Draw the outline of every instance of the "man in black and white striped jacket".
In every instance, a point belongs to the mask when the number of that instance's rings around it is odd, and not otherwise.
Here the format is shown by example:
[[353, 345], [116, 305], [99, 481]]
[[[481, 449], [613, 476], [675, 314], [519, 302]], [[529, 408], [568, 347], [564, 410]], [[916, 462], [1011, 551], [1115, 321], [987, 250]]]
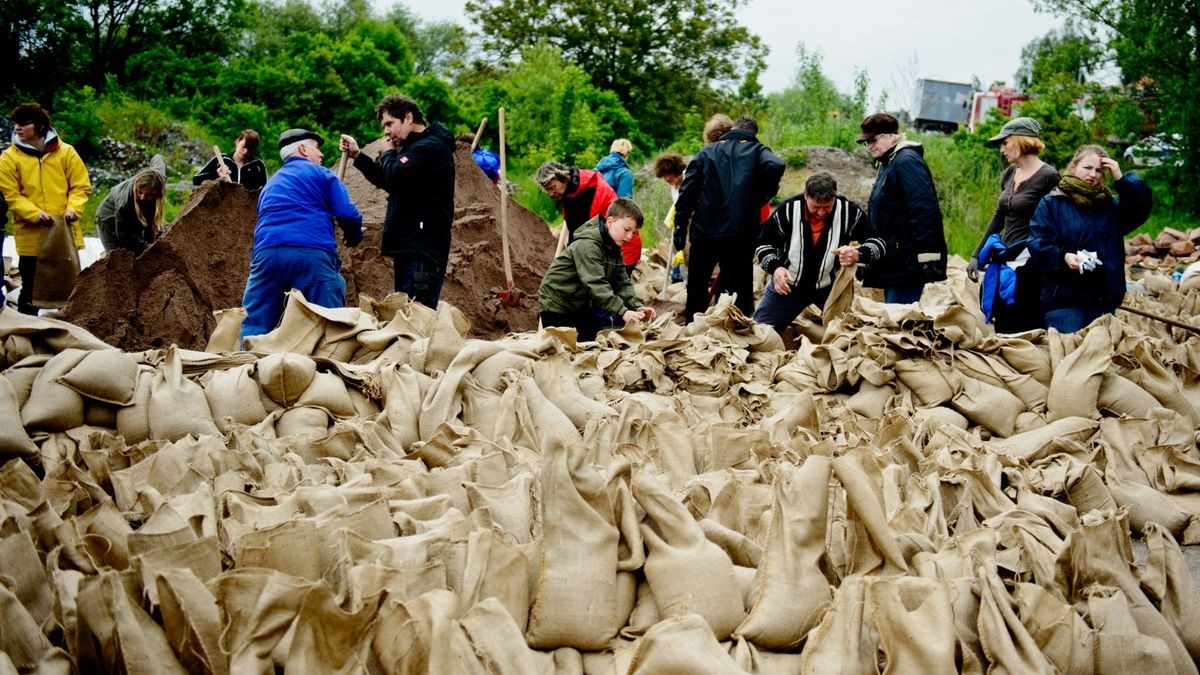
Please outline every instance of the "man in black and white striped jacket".
[[837, 180], [828, 172], [818, 172], [811, 175], [806, 182], [804, 192], [781, 203], [764, 224], [757, 241], [755, 254], [759, 264], [771, 277], [754, 315], [755, 321], [773, 326], [780, 333], [810, 304], [823, 305], [828, 296], [839, 269], [838, 248], [850, 243], [865, 223], [864, 213], [856, 204], [837, 194]]

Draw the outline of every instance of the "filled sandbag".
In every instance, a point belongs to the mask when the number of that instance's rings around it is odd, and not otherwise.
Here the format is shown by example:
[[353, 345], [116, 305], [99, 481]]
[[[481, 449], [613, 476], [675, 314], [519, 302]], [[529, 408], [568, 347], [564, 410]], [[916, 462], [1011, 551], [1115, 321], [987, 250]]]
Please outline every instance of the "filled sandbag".
[[166, 351], [164, 363], [156, 370], [152, 380], [148, 410], [149, 425], [152, 436], [157, 439], [175, 441], [189, 435], [219, 435], [220, 431], [214, 422], [203, 389], [182, 374], [182, 359], [174, 347]]
[[84, 401], [79, 393], [61, 382], [60, 378], [76, 367], [89, 352], [78, 349], [68, 349], [59, 353], [43, 366], [34, 382], [29, 397], [21, 411], [20, 422], [29, 431], [65, 431], [82, 425], [84, 420]]
[[309, 357], [287, 352], [281, 352], [262, 357], [256, 364], [256, 378], [262, 389], [275, 403], [286, 407], [294, 405], [311, 383], [316, 373], [316, 363]]

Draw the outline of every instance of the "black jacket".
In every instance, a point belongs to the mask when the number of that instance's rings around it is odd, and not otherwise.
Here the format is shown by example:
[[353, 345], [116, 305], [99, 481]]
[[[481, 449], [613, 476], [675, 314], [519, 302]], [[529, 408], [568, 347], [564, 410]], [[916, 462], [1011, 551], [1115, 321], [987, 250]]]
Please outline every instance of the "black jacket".
[[746, 130], [735, 129], [724, 134], [718, 141], [702, 148], [688, 166], [675, 207], [675, 241], [679, 250], [689, 231], [693, 241], [743, 236], [755, 236], [760, 228], [760, 208], [777, 193], [785, 167], [783, 161]]
[[412, 132], [399, 149], [389, 149], [382, 153], [377, 162], [361, 153], [354, 164], [370, 182], [389, 193], [380, 253], [390, 256], [421, 256], [444, 270], [449, 256], [454, 207], [455, 167], [453, 155], [456, 145], [453, 135], [440, 123], [432, 123], [423, 132]]
[[932, 176], [923, 158], [923, 148], [919, 143], [901, 142], [883, 157], [869, 200], [867, 239], [859, 249], [861, 262], [865, 263], [863, 281], [865, 286], [884, 288], [944, 280], [946, 276], [947, 250], [940, 207]]
[[[264, 163], [257, 157], [245, 163], [239, 170], [231, 154], [223, 154], [222, 158], [224, 163], [229, 169], [231, 182], [237, 183], [251, 191], [260, 189], [265, 185], [267, 178], [267, 171]], [[218, 179], [216, 159], [214, 156], [193, 178], [193, 185], [200, 185], [205, 181]]]

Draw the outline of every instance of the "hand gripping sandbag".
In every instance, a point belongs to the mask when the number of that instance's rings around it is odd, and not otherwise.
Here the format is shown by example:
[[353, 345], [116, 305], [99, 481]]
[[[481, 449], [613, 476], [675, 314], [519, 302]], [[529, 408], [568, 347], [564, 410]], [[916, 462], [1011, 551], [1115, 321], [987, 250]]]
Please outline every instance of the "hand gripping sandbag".
[[57, 309], [64, 307], [80, 274], [80, 261], [74, 238], [73, 225], [68, 223], [62, 216], [52, 216], [50, 227], [44, 232], [37, 258], [37, 271], [31, 291], [33, 306]]
[[725, 640], [745, 617], [745, 610], [730, 557], [719, 547], [708, 540], [699, 525], [681, 502], [673, 496], [661, 480], [643, 470], [635, 476], [632, 485], [634, 497], [646, 512], [647, 519], [641, 527], [648, 551], [644, 570], [661, 615], [668, 618], [696, 614], [705, 619], [718, 640]]
[[831, 458], [813, 454], [799, 467], [780, 463], [775, 481], [775, 498], [762, 559], [757, 569], [755, 601], [752, 610], [735, 632], [763, 649], [786, 650], [794, 648], [820, 620], [833, 595], [830, 585], [821, 570], [821, 562], [825, 555], [825, 541], [829, 496], [828, 486], [831, 474]]

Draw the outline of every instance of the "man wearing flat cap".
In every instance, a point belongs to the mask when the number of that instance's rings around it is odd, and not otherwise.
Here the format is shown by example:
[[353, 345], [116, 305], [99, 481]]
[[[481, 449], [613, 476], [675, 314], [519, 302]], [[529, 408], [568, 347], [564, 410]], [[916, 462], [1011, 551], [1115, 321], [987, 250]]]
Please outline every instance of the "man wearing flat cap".
[[900, 133], [898, 120], [889, 114], [877, 113], [866, 117], [860, 125], [862, 132], [856, 142], [865, 145], [880, 166], [868, 203], [867, 239], [860, 246], [843, 246], [838, 252], [842, 265], [862, 263], [864, 267], [862, 278], [865, 286], [884, 289], [885, 302], [905, 304], [919, 302], [925, 283], [946, 279], [947, 251], [942, 216], [932, 176], [923, 158], [923, 145], [908, 140]]
[[428, 123], [420, 107], [413, 99], [397, 93], [386, 95], [375, 109], [387, 144], [377, 161], [361, 153], [358, 143], [351, 136], [341, 135], [340, 149], [354, 160], [354, 165], [369, 182], [389, 193], [381, 244], [381, 254], [393, 258], [395, 290], [431, 308], [436, 308], [447, 271], [454, 211], [455, 160], [456, 138], [440, 123]]
[[268, 333], [275, 328], [283, 314], [286, 293], [292, 289], [299, 290], [309, 302], [326, 307], [344, 306], [345, 282], [340, 273], [341, 263], [334, 236], [334, 224], [342, 230], [344, 244], [353, 247], [362, 241], [362, 218], [344, 186], [332, 171], [322, 166], [322, 136], [306, 129], [290, 129], [280, 134], [279, 145], [283, 166], [267, 182], [260, 193], [249, 277], [244, 291], [243, 306], [247, 313], [241, 332], [242, 337]]

